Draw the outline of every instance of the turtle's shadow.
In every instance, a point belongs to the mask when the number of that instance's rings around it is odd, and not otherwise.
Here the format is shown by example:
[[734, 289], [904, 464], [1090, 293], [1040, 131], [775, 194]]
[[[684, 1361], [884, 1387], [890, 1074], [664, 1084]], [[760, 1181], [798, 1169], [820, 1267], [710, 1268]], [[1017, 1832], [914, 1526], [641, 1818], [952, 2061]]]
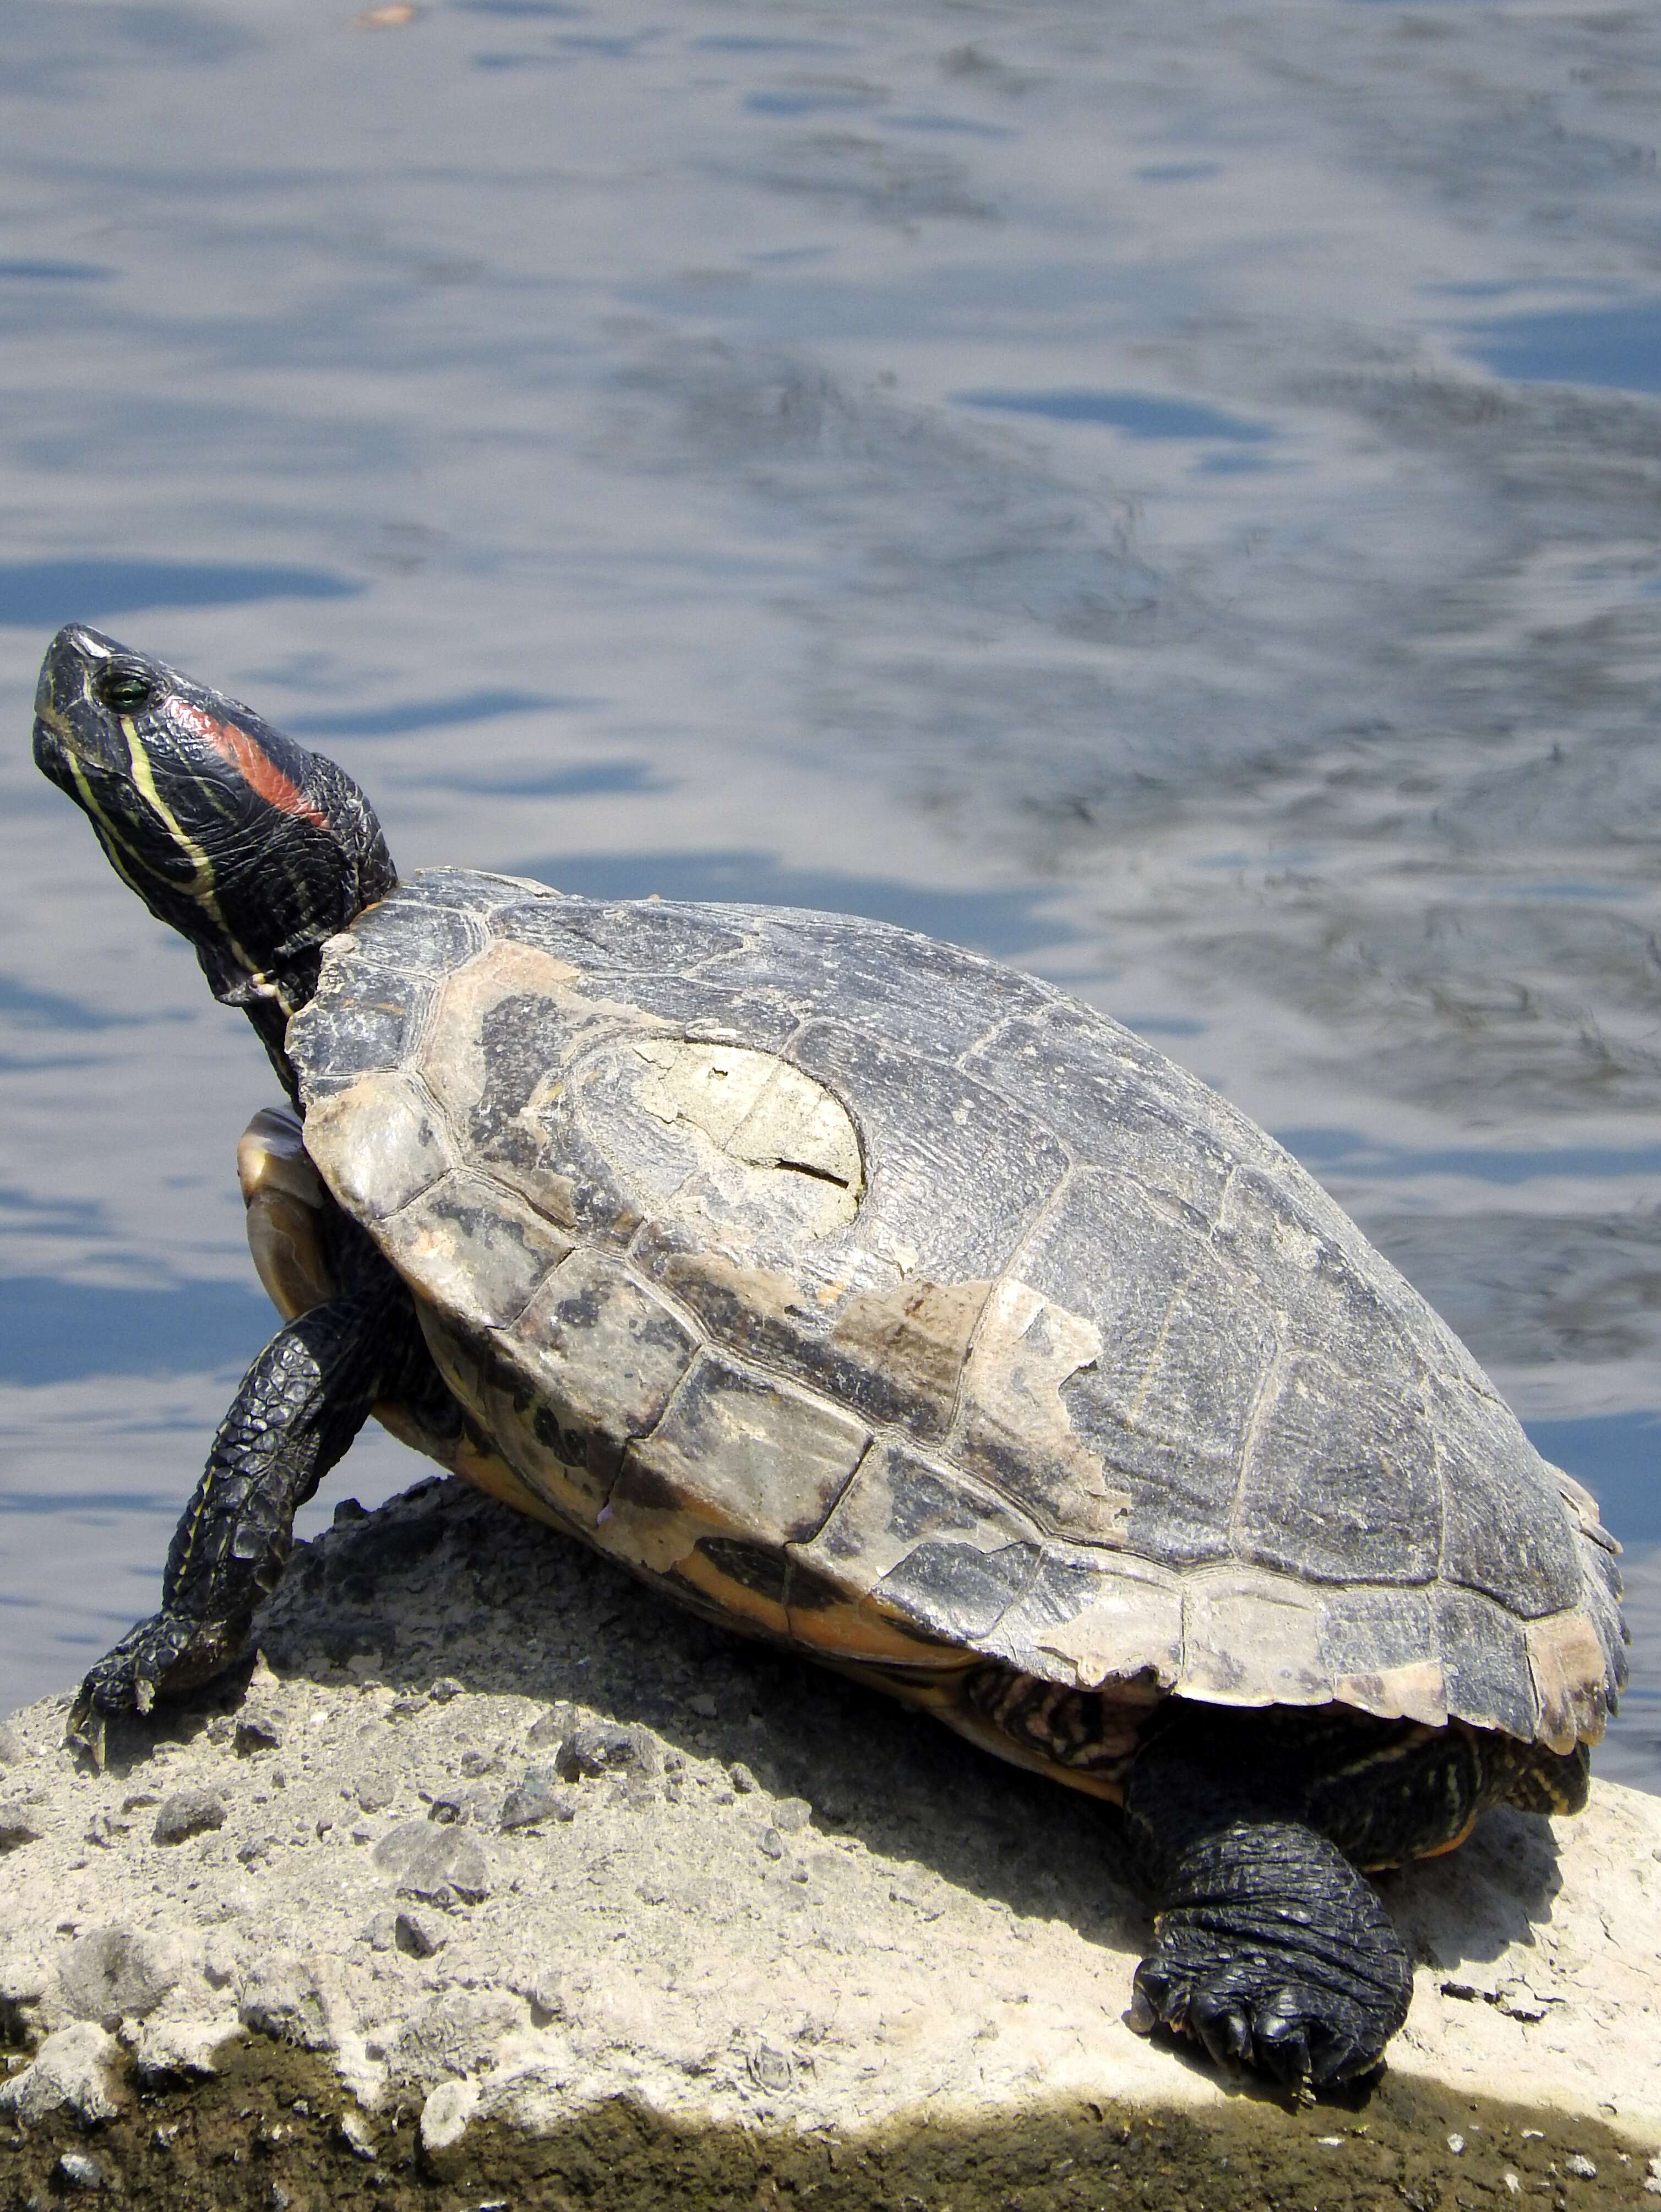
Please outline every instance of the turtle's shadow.
[[[447, 1678], [472, 1692], [574, 1705], [608, 1720], [648, 1728], [669, 1751], [747, 1768], [767, 1792], [806, 1800], [820, 1830], [856, 1836], [869, 1850], [911, 1864], [1025, 1919], [1062, 1920], [1088, 1941], [1138, 1953], [1150, 1939], [1150, 1913], [1128, 1874], [1113, 1808], [999, 1761], [875, 1691], [701, 1621], [601, 1557], [454, 1481], [429, 1480], [367, 1516], [348, 1499], [330, 1532], [297, 1551], [286, 1581], [259, 1616], [254, 1638], [280, 1671], [327, 1682], [379, 1680], [400, 1692], [426, 1694]], [[1543, 1820], [1506, 1812], [1490, 1815], [1460, 1851], [1384, 1878], [1387, 1905], [1423, 1961], [1443, 1969], [1497, 1956], [1549, 1915], [1559, 1882], [1551, 1832]], [[174, 1710], [173, 1726], [187, 1733], [241, 1698], [246, 1665]], [[1242, 2094], [1277, 2094], [1243, 2082]]]

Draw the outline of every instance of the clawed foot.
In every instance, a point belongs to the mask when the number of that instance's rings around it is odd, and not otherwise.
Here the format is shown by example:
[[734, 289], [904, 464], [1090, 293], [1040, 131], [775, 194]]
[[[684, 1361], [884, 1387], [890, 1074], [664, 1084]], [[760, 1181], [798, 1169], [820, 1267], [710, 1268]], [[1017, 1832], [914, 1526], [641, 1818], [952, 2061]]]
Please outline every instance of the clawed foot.
[[149, 1713], [158, 1698], [177, 1694], [219, 1673], [235, 1656], [242, 1639], [228, 1625], [163, 1611], [136, 1625], [84, 1677], [67, 1721], [64, 1742], [103, 1766], [106, 1723], [112, 1718]]
[[1169, 1956], [1163, 1941], [1136, 1970], [1130, 2023], [1144, 2033], [1157, 2025], [1198, 2041], [1220, 2067], [1246, 2065], [1266, 2072], [1303, 2098], [1361, 2079], [1379, 2068], [1391, 2029], [1347, 1994], [1296, 1978], [1296, 1961], [1219, 1948], [1209, 1959], [1198, 1955], [1190, 1930], [1178, 1957]]

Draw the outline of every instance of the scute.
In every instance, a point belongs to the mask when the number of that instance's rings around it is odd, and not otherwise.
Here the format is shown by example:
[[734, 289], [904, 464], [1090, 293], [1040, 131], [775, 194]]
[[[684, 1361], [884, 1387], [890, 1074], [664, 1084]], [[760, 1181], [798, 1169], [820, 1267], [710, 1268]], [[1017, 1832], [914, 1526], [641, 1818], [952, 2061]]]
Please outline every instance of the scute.
[[929, 1676], [984, 1656], [1058, 1684], [1251, 1705], [1343, 1703], [1437, 1725], [1452, 1714], [1560, 1748], [1595, 1735], [1626, 1673], [1610, 1545], [1585, 1492], [1543, 1463], [1468, 1352], [1291, 1158], [1220, 1098], [1126, 1030], [1029, 977], [880, 923], [768, 908], [578, 900], [506, 878], [439, 871], [400, 888], [328, 947], [319, 993], [288, 1032], [318, 1169], [415, 1288], [434, 1351], [467, 1411], [540, 1510], [716, 1614], [822, 1655]]

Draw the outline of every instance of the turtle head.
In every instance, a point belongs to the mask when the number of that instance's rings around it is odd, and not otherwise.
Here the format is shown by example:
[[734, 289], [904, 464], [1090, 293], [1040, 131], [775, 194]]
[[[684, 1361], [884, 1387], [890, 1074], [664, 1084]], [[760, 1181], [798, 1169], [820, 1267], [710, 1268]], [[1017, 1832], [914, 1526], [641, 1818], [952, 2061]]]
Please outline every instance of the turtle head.
[[84, 810], [111, 864], [156, 915], [190, 939], [216, 998], [246, 1010], [291, 1093], [294, 1081], [282, 1049], [288, 1020], [315, 992], [324, 942], [395, 886], [397, 876], [374, 811], [356, 784], [334, 763], [291, 742], [246, 708], [161, 663], [78, 623], [62, 629], [46, 651], [37, 690], [33, 745], [37, 765]]

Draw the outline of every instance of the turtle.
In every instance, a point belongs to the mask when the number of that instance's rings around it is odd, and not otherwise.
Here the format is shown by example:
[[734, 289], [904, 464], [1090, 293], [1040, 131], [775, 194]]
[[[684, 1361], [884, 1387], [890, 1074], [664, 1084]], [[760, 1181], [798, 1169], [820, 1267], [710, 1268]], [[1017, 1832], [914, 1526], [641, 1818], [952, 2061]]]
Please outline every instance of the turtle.
[[757, 905], [592, 898], [465, 867], [397, 876], [371, 803], [343, 769], [179, 671], [76, 623], [49, 646], [36, 698], [35, 760], [85, 812], [117, 873], [194, 946], [214, 994], [252, 1021], [285, 1097], [255, 1117], [238, 1152], [253, 1260], [283, 1322], [239, 1383], [167, 1559], [161, 1606], [88, 1672], [70, 1713], [70, 1740], [95, 1753], [111, 1717], [142, 1712], [233, 1664], [291, 1551], [293, 1518], [371, 1414], [452, 1473], [600, 1552], [703, 1617], [824, 1663], [931, 1713], [981, 1747], [1105, 1802], [1103, 1847], [1146, 1885], [1155, 1911], [1128, 2017], [1313, 2096], [1373, 2075], [1408, 2012], [1412, 1970], [1371, 1875], [1456, 1846], [1488, 1805], [1569, 1813], [1585, 1802], [1589, 1758], [1626, 1676], [1616, 1545], [1585, 1488], [1542, 1459], [1470, 1353], [1290, 1155], [1222, 1097], [1104, 1014], [1008, 965], [875, 920]]

